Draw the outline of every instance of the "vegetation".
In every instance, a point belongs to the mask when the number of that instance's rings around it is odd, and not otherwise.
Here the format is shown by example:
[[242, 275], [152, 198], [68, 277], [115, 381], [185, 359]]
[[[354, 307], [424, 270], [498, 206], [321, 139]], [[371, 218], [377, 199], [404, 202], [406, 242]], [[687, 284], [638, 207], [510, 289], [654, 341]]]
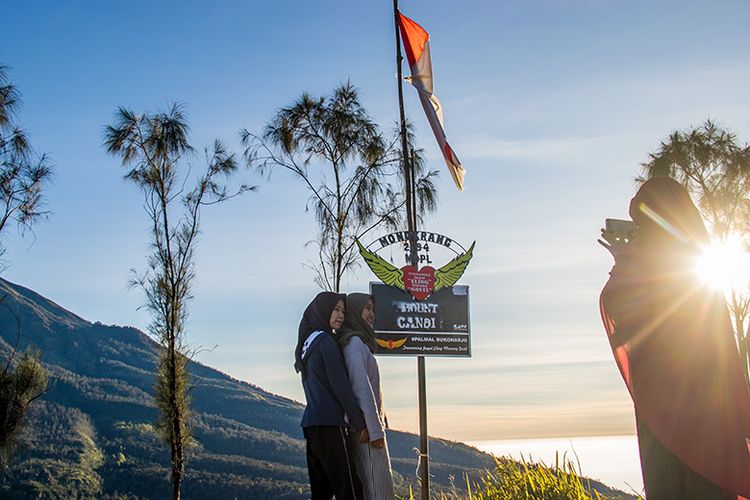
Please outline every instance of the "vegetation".
[[[260, 135], [243, 130], [241, 134], [247, 163], [262, 172], [278, 166], [286, 169], [303, 182], [310, 193], [310, 201], [318, 226], [318, 234], [314, 243], [318, 249], [318, 261], [309, 263], [316, 272], [316, 281], [321, 288], [339, 292], [342, 278], [357, 263], [355, 240], [378, 226], [397, 227], [403, 218], [405, 199], [403, 192], [401, 161], [398, 138], [387, 142], [360, 102], [356, 88], [348, 82], [332, 90], [331, 96], [315, 97], [305, 93], [290, 106], [280, 109]], [[433, 182], [436, 171], [425, 172], [420, 150], [411, 147], [418, 178], [416, 183], [420, 214], [434, 210], [437, 202], [437, 189]], [[320, 163], [322, 168], [310, 171], [310, 163]]]
[[[35, 422], [35, 432], [26, 436], [28, 450], [20, 454], [18, 462], [10, 472], [11, 476], [16, 475], [24, 478], [9, 489], [7, 482], [0, 482], [0, 490], [4, 498], [97, 498], [102, 490], [102, 478], [96, 471], [104, 463], [104, 456], [97, 444], [97, 436], [91, 421], [87, 416], [79, 411], [44, 401], [32, 408], [31, 415]], [[28, 451], [34, 449], [33, 455]], [[44, 413], [45, 418], [39, 418]]]
[[[642, 164], [642, 176], [637, 179], [640, 183], [656, 176], [672, 177], [686, 187], [696, 201], [703, 216], [709, 223], [709, 228], [714, 238], [724, 240], [733, 235], [740, 237], [746, 247], [750, 246], [750, 145], [740, 143], [735, 134], [720, 127], [710, 119], [701, 125], [684, 131], [675, 131], [651, 154], [648, 162]], [[744, 363], [746, 380], [750, 385], [750, 339], [748, 332], [750, 317], [750, 282], [743, 287], [729, 292], [728, 303], [733, 319], [739, 350]]]
[[[0, 237], [10, 225], [15, 224], [21, 231], [30, 230], [34, 224], [45, 218], [49, 214], [44, 208], [42, 189], [50, 182], [53, 172], [49, 160], [45, 154], [36, 154], [30, 143], [26, 134], [16, 121], [18, 109], [21, 102], [19, 93], [16, 87], [8, 81], [6, 68], [0, 64]], [[0, 256], [4, 255], [4, 250], [0, 245]]]
[[192, 284], [195, 276], [194, 257], [202, 207], [221, 203], [250, 189], [243, 185], [234, 192], [229, 193], [226, 182], [238, 169], [234, 156], [228, 153], [223, 144], [217, 140], [210, 151], [206, 150], [206, 169], [200, 176], [194, 188], [185, 193], [184, 188], [188, 174], [179, 172], [185, 156], [193, 151], [187, 139], [188, 126], [181, 106], [175, 104], [166, 112], [139, 115], [123, 108], [118, 109], [114, 123], [106, 128], [105, 144], [108, 152], [121, 158], [123, 165], [130, 169], [124, 178], [134, 183], [143, 191], [146, 211], [151, 225], [150, 237], [153, 250], [148, 260], [148, 268], [145, 274], [135, 277], [133, 283], [146, 293], [146, 306], [153, 315], [149, 330], [160, 342], [162, 350], [157, 370], [156, 403], [160, 411], [159, 429], [170, 447], [173, 499], [179, 499], [185, 464], [185, 449], [190, 441], [189, 419], [190, 415], [188, 360], [184, 335]]
[[31, 403], [43, 394], [47, 386], [47, 374], [39, 360], [39, 352], [30, 349], [23, 353], [18, 361], [14, 362], [15, 350], [8, 356], [8, 360], [0, 375], [0, 466], [8, 466], [12, 452], [24, 427], [26, 413]]
[[[520, 462], [507, 457], [495, 458], [496, 465], [493, 471], [488, 471], [480, 481], [472, 481], [466, 475], [467, 491], [462, 493], [454, 487], [452, 491], [439, 493], [432, 496], [444, 500], [605, 500], [634, 499], [635, 497], [610, 488], [582, 477], [572, 462], [563, 458], [563, 465], [557, 459], [554, 468], [543, 463], [532, 463], [522, 459]], [[408, 500], [415, 500], [414, 491], [410, 490]]]
[[566, 460], [561, 467], [558, 462], [552, 467], [548, 467], [543, 464], [532, 464], [525, 461], [518, 462], [505, 457], [497, 459], [497, 468], [492, 472], [488, 472], [480, 487], [469, 495], [474, 500], [512, 500], [524, 498], [532, 498], [540, 500], [584, 500], [605, 498], [585, 484], [585, 480], [580, 477], [572, 463]]
[[[20, 94], [14, 85], [8, 81], [5, 67], [0, 64], [0, 257], [5, 253], [1, 239], [7, 228], [14, 224], [23, 232], [48, 215], [43, 206], [42, 189], [51, 180], [52, 170], [46, 155], [37, 155], [31, 146], [25, 133], [16, 122], [17, 113], [20, 102]], [[0, 352], [6, 356], [0, 372], [0, 466], [7, 466], [10, 456], [24, 423], [26, 411], [31, 403], [43, 394], [47, 383], [46, 373], [39, 362], [39, 354], [36, 350], [28, 349], [20, 355], [17, 349], [21, 334], [21, 322], [16, 313], [4, 302], [6, 297], [1, 296], [0, 304], [15, 320], [11, 327], [15, 335], [15, 340]], [[5, 266], [0, 261], [0, 271]]]

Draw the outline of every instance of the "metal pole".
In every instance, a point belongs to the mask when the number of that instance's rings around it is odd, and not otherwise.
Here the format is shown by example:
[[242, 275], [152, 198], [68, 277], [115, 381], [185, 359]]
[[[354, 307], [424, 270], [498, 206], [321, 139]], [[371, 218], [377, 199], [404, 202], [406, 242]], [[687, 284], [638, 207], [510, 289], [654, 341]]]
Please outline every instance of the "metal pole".
[[419, 399], [420, 440], [421, 486], [422, 500], [430, 500], [430, 495], [429, 457], [429, 449], [427, 429], [427, 411], [426, 388], [425, 365], [425, 360], [424, 356], [418, 356], [418, 377]]
[[[412, 267], [418, 268], [418, 257], [416, 235], [416, 195], [415, 175], [411, 152], [408, 146], [406, 124], [403, 100], [403, 85], [401, 43], [400, 38], [398, 0], [393, 0], [396, 41], [396, 56], [401, 135], [405, 191], [405, 200], [407, 216], [407, 227], [410, 234], [410, 258]], [[430, 500], [429, 451], [427, 424], [426, 382], [425, 373], [425, 360], [424, 356], [418, 356], [419, 419], [420, 429], [420, 454], [419, 458], [421, 483], [421, 500]]]
[[[418, 356], [418, 383], [419, 405], [420, 437], [420, 451], [422, 487], [422, 500], [430, 500], [429, 449], [427, 422], [427, 398], [426, 387], [425, 356]], [[411, 178], [412, 184], [412, 210], [413, 222], [416, 233], [417, 221], [417, 200], [416, 173], [414, 168], [415, 162], [415, 152], [410, 155]]]
[[412, 197], [412, 208], [413, 224], [416, 232], [417, 224], [417, 220], [418, 215], [417, 206], [417, 183], [416, 160], [416, 151], [412, 148], [410, 156], [410, 168], [412, 185], [411, 189]]
[[412, 211], [412, 172], [408, 145], [403, 93], [403, 82], [401, 44], [398, 13], [398, 0], [393, 0], [396, 41], [396, 58], [398, 89], [400, 119], [401, 137], [401, 156], [403, 164], [405, 192], [405, 200], [407, 216], [407, 228], [410, 233], [410, 245], [412, 265], [417, 265], [416, 256], [415, 234], [412, 234], [416, 231]]

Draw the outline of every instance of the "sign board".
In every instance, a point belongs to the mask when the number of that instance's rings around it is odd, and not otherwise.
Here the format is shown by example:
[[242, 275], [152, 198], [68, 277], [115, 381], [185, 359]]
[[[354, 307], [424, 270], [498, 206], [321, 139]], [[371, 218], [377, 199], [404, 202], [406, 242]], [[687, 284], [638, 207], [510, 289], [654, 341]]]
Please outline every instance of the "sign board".
[[[463, 274], [472, 258], [475, 242], [467, 249], [446, 236], [425, 231], [411, 232], [401, 231], [381, 237], [366, 247], [360, 242], [356, 240], [361, 255], [374, 274], [386, 284], [399, 288], [406, 291], [417, 300], [424, 300], [437, 291], [453, 286]], [[442, 247], [457, 254], [451, 261], [437, 269], [429, 265], [420, 268], [409, 264], [410, 242], [409, 237], [415, 241], [418, 261], [424, 263], [432, 263], [429, 252], [430, 247]], [[403, 244], [407, 265], [400, 268], [376, 253], [393, 244]], [[369, 249], [377, 244], [381, 246], [377, 249]], [[462, 249], [463, 253], [459, 252], [457, 248]]]
[[453, 357], [471, 357], [469, 308], [469, 287], [465, 285], [454, 285], [434, 292], [427, 299], [417, 300], [404, 290], [381, 283], [372, 282], [369, 289], [375, 300], [375, 321], [373, 326], [378, 346], [376, 354], [383, 355]]

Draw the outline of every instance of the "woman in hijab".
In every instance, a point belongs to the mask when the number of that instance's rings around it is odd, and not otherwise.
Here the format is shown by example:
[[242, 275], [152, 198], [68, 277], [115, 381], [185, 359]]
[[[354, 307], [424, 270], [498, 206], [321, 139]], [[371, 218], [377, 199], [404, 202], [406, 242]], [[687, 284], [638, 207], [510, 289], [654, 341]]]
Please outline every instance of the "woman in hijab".
[[361, 438], [367, 437], [365, 423], [348, 379], [341, 351], [333, 336], [343, 323], [345, 310], [345, 296], [329, 292], [322, 292], [310, 303], [304, 312], [299, 328], [298, 342], [295, 351], [295, 369], [300, 373], [307, 403], [301, 424], [307, 445], [306, 452], [312, 500], [330, 500], [335, 494], [336, 500], [363, 500], [362, 484], [356, 473], [356, 467], [350, 457], [348, 427], [352, 427]]
[[634, 402], [645, 493], [649, 500], [676, 499], [736, 499], [750, 496], [750, 392], [745, 382], [730, 320], [723, 295], [699, 282], [695, 268], [700, 248], [710, 241], [701, 217], [686, 190], [673, 179], [661, 177], [645, 182], [630, 203], [630, 216], [638, 227], [637, 236], [629, 244], [604, 244], [615, 256], [615, 264], [600, 299], [603, 320], [616, 361]]
[[378, 365], [373, 353], [376, 348], [375, 338], [372, 326], [374, 319], [374, 300], [372, 296], [362, 293], [352, 293], [347, 296], [347, 307], [345, 321], [338, 335], [339, 342], [342, 347], [345, 361], [354, 393], [365, 419], [367, 435], [366, 439], [352, 439], [355, 460], [363, 485], [366, 500], [392, 500], [394, 496], [392, 474], [385, 433], [387, 426], [383, 408]]

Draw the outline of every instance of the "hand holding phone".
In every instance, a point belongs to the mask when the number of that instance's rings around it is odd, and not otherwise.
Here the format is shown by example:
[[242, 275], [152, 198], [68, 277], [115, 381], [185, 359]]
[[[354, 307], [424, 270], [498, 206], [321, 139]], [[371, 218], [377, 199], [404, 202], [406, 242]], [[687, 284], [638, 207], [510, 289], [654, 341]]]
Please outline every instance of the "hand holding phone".
[[633, 221], [629, 220], [607, 218], [609, 219], [605, 219], [605, 228], [602, 232], [603, 238], [611, 244], [628, 243], [637, 236], [637, 226]]
[[602, 239], [597, 241], [608, 250], [612, 254], [616, 261], [618, 256], [623, 253], [626, 247], [637, 235], [637, 226], [633, 221], [618, 219], [605, 219], [605, 228], [601, 230]]

